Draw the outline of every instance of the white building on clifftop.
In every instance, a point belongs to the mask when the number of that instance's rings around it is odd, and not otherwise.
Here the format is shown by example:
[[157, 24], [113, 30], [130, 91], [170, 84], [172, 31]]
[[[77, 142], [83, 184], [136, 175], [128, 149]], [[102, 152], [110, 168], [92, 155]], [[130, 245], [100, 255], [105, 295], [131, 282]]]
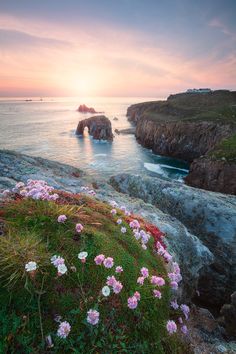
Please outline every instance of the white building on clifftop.
[[196, 88], [192, 89], [189, 89], [185, 92], [190, 93], [208, 93], [213, 91], [209, 88], [201, 88], [197, 89]]

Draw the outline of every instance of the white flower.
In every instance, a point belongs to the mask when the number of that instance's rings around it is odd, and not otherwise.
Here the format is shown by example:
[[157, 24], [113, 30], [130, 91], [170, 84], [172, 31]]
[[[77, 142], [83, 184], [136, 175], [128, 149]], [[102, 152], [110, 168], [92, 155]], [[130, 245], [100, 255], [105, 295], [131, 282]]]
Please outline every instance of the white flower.
[[37, 263], [33, 261], [31, 261], [26, 264], [25, 265], [25, 270], [28, 272], [35, 271], [37, 268]]
[[110, 294], [110, 288], [108, 286], [104, 286], [102, 289], [102, 294], [106, 297], [108, 297]]
[[122, 233], [126, 233], [127, 229], [124, 227], [122, 227], [121, 230]]
[[66, 273], [67, 272], [67, 268], [65, 264], [59, 264], [57, 268], [59, 274], [62, 275]]
[[88, 253], [86, 252], [81, 252], [78, 254], [78, 258], [81, 260], [86, 259], [88, 255]]

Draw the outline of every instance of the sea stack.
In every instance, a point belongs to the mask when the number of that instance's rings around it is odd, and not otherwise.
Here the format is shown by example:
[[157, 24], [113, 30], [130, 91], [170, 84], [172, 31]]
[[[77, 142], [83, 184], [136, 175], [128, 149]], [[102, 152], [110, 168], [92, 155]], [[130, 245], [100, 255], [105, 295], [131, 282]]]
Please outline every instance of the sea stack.
[[87, 126], [89, 134], [95, 139], [98, 140], [102, 140], [113, 141], [113, 136], [111, 123], [109, 119], [103, 115], [99, 115], [101, 116], [94, 116], [84, 120], [80, 121], [77, 127], [76, 132], [77, 135], [83, 135], [84, 129]]

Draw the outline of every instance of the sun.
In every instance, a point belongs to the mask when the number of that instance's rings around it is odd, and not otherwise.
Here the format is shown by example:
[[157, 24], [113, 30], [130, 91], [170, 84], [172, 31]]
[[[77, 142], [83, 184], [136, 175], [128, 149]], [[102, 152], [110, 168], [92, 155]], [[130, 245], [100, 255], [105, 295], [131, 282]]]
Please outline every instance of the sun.
[[75, 92], [76, 95], [86, 97], [92, 96], [98, 94], [101, 83], [100, 84], [100, 79], [98, 74], [90, 71], [91, 72], [81, 73], [75, 77], [77, 78], [72, 79], [71, 86]]

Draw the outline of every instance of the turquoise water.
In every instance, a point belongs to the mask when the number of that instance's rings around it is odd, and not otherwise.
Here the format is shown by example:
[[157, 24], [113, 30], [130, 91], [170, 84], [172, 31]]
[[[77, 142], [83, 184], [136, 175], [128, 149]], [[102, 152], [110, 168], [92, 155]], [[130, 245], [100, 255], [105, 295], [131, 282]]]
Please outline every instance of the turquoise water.
[[[0, 98], [0, 148], [12, 149], [29, 155], [38, 156], [69, 164], [82, 169], [95, 176], [103, 176], [107, 177], [122, 172], [156, 176], [180, 180], [188, 173], [188, 165], [184, 162], [175, 159], [158, 156], [139, 145], [133, 135], [116, 135], [112, 143], [95, 141], [85, 132], [83, 137], [76, 136], [75, 131], [79, 120], [90, 117], [92, 114], [83, 114], [76, 111], [77, 107], [83, 103], [94, 108], [98, 111], [102, 111], [111, 120], [113, 129], [123, 129], [131, 126], [126, 117], [127, 107], [134, 103], [154, 100], [158, 98], [123, 98], [106, 97], [101, 98], [45, 98], [41, 102], [38, 97], [27, 102], [22, 98], [12, 99]], [[112, 120], [116, 116], [118, 120]]]

